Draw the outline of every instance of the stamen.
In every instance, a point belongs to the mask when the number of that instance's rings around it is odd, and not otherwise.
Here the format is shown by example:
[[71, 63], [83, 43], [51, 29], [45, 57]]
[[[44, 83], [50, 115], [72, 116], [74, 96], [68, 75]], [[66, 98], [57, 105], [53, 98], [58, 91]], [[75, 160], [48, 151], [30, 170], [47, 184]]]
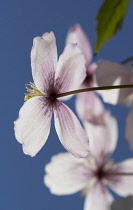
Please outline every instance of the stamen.
[[28, 83], [30, 84], [24, 84], [26, 85], [26, 89], [28, 93], [25, 93], [24, 101], [26, 101], [33, 97], [38, 96], [43, 96], [47, 97], [38, 90], [33, 82]]

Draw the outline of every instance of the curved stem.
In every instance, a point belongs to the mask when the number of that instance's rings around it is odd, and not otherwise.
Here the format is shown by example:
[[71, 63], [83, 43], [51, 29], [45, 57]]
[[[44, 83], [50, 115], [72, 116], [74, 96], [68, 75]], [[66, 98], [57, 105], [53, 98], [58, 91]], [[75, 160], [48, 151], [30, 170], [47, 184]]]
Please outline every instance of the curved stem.
[[99, 90], [103, 90], [118, 89], [133, 88], [133, 84], [131, 85], [121, 85], [109, 86], [95, 87], [90, 88], [80, 89], [76, 90], [63, 93], [59, 94], [57, 94], [56, 93], [55, 98], [58, 98], [74, 94], [85, 92], [94, 91]]

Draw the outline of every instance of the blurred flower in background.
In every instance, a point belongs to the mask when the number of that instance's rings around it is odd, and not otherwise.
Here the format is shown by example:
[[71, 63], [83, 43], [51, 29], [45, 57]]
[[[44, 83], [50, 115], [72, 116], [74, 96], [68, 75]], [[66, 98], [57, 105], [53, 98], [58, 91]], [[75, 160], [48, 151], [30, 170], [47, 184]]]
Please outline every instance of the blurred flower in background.
[[[104, 86], [122, 85], [133, 84], [133, 67], [132, 65], [128, 65], [126, 69], [123, 65], [122, 65], [119, 63], [115, 63], [110, 61], [104, 60], [100, 62], [99, 61], [98, 67], [96, 73], [96, 79], [99, 86]], [[110, 103], [115, 105], [118, 104], [122, 104], [131, 107], [130, 111], [127, 118], [126, 127], [126, 137], [129, 143], [131, 149], [133, 152], [133, 88], [129, 88], [127, 89], [123, 89], [98, 91], [106, 103]]]
[[44, 180], [45, 185], [49, 188], [51, 193], [58, 195], [66, 195], [78, 192], [78, 191], [82, 190], [83, 194], [86, 195], [84, 207], [84, 210], [93, 210], [91, 209], [100, 210], [106, 210], [110, 209], [110, 205], [113, 200], [112, 194], [108, 191], [108, 187], [121, 196], [126, 196], [133, 193], [133, 176], [123, 176], [119, 174], [124, 173], [133, 173], [133, 159], [128, 159], [122, 162], [116, 164], [111, 161], [108, 158], [115, 149], [116, 147], [118, 135], [116, 119], [107, 111], [105, 110], [103, 120], [104, 118], [104, 125], [95, 125], [92, 123], [86, 121], [84, 124], [87, 134], [89, 134], [90, 142], [89, 149], [90, 147], [90, 155], [86, 158], [80, 160], [76, 159], [68, 153], [61, 153], [57, 155], [53, 156], [50, 163], [46, 165], [45, 169], [46, 173]]
[[[66, 45], [72, 43], [76, 44], [76, 42], [78, 46], [81, 50], [83, 54], [85, 59], [86, 71], [86, 76], [81, 86], [81, 88], [83, 88], [96, 87], [95, 76], [94, 77], [97, 68], [97, 64], [96, 63], [92, 63], [91, 65], [92, 55], [92, 51], [91, 46], [86, 34], [85, 33], [82, 28], [79, 24], [76, 24], [70, 28], [67, 35], [66, 41]], [[100, 100], [94, 91], [90, 92], [84, 92], [80, 94], [77, 94], [76, 103], [76, 109], [80, 119], [84, 121], [84, 120], [89, 121], [95, 124], [103, 123], [103, 118], [104, 108]]]

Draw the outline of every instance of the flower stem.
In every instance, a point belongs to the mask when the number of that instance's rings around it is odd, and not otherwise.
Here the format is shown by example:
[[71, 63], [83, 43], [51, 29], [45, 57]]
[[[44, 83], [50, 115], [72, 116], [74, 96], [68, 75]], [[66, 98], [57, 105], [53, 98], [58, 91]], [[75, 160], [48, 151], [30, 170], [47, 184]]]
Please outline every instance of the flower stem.
[[110, 176], [133, 176], [133, 172], [127, 172], [129, 173], [121, 172], [116, 173], [118, 172], [114, 173], [109, 173], [105, 175]]
[[125, 64], [130, 62], [133, 61], [133, 56], [130, 57], [120, 62], [121, 64]]
[[81, 89], [75, 90], [59, 94], [58, 94], [54, 97], [58, 98], [74, 94], [78, 94], [79, 93], [93, 91], [99, 90], [103, 90], [118, 89], [133, 88], [133, 84], [131, 85], [122, 85], [108, 86], [96, 87]]

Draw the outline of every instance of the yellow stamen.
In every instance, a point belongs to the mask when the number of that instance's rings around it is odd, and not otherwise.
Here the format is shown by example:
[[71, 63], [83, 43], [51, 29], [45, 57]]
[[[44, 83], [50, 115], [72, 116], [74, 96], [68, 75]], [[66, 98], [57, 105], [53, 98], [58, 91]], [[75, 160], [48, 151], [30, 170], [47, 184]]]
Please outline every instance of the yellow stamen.
[[30, 84], [24, 84], [26, 85], [26, 89], [28, 93], [25, 93], [24, 101], [26, 101], [33, 97], [38, 96], [43, 96], [47, 97], [38, 90], [33, 82], [28, 83]]

